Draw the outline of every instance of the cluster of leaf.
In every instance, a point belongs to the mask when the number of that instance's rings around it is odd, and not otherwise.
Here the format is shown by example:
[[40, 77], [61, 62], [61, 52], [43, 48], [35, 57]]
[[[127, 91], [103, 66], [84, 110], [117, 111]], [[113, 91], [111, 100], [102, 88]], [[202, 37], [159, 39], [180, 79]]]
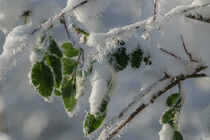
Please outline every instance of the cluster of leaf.
[[[144, 61], [146, 65], [151, 65], [151, 63], [149, 55], [144, 55], [143, 51], [139, 48], [139, 47], [130, 54], [128, 55], [126, 52], [126, 48], [122, 46], [126, 44], [125, 43], [124, 41], [118, 41], [119, 46], [121, 46], [115, 50], [111, 53], [107, 55], [107, 58], [109, 63], [117, 73], [118, 72], [122, 71], [130, 62], [131, 67], [135, 69], [139, 68], [141, 65], [142, 61]], [[95, 131], [100, 127], [104, 120], [106, 116], [107, 106], [109, 101], [110, 95], [110, 93], [107, 93], [107, 95], [102, 102], [96, 114], [92, 114], [88, 112], [86, 115], [86, 118], [84, 122], [84, 131], [85, 135], [88, 135]], [[112, 84], [111, 82], [108, 82], [108, 92], [111, 92]]]
[[166, 101], [166, 105], [169, 107], [167, 111], [163, 113], [162, 117], [161, 115], [161, 120], [162, 124], [168, 124], [173, 128], [174, 132], [172, 136], [171, 140], [183, 140], [183, 136], [182, 135], [178, 130], [178, 117], [179, 117], [182, 106], [182, 99], [179, 93], [176, 93], [172, 94], [168, 97]]
[[34, 63], [32, 67], [31, 74], [32, 83], [38, 93], [45, 98], [49, 98], [54, 92], [54, 95], [58, 96], [62, 96], [63, 103], [65, 107], [67, 112], [72, 112], [74, 109], [76, 105], [77, 99], [75, 98], [76, 94], [76, 89], [78, 85], [76, 85], [76, 78], [77, 68], [79, 61], [75, 60], [80, 58], [79, 54], [80, 54], [78, 50], [73, 47], [71, 43], [66, 43], [62, 44], [62, 50], [61, 50], [51, 36], [43, 36], [41, 43], [44, 43], [46, 49], [40, 50], [36, 52], [43, 53], [43, 58], [35, 63]]
[[144, 61], [145, 65], [151, 65], [150, 55], [148, 54], [144, 54], [144, 53], [139, 47], [130, 54], [127, 54], [126, 52], [126, 48], [121, 46], [124, 45], [125, 44], [119, 43], [122, 44], [120, 47], [114, 50], [113, 53], [109, 54], [108, 57], [110, 65], [111, 65], [116, 72], [118, 72], [124, 69], [130, 62], [131, 67], [135, 69], [138, 69], [141, 65], [142, 61]]
[[[84, 74], [80, 71], [77, 70], [80, 60], [80, 51], [74, 48], [71, 43], [65, 43], [61, 45], [61, 48], [58, 46], [51, 36], [43, 36], [40, 43], [45, 45], [44, 49], [36, 49], [35, 52], [43, 55], [42, 59], [33, 64], [31, 72], [31, 77], [33, 86], [34, 86], [36, 91], [42, 96], [47, 99], [53, 95], [53, 94], [57, 96], [61, 96], [64, 105], [67, 112], [71, 112], [75, 109], [77, 101], [76, 94], [77, 96], [77, 88], [81, 85], [77, 85], [77, 79], [81, 76], [87, 77], [92, 71], [92, 65], [89, 71]], [[151, 63], [149, 55], [144, 55], [143, 51], [139, 48], [138, 48], [128, 55], [126, 53], [126, 48], [121, 47], [116, 49], [113, 54], [109, 54], [107, 58], [109, 62], [113, 67], [116, 72], [123, 70], [130, 62], [131, 67], [136, 69], [140, 67], [143, 60], [149, 66]], [[103, 100], [98, 108], [98, 111], [94, 114], [87, 112], [83, 126], [84, 133], [86, 136], [92, 133], [97, 130], [101, 126], [104, 121], [106, 117], [107, 112], [107, 108], [111, 95], [113, 81], [110, 78], [110, 81], [107, 81], [107, 93]], [[123, 41], [119, 42], [121, 46], [125, 44]]]

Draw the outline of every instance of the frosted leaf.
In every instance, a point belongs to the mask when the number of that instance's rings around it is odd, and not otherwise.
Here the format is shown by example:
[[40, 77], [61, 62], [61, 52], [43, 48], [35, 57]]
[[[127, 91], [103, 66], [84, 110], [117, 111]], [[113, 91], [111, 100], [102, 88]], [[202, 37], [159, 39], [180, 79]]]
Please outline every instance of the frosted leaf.
[[90, 98], [89, 96], [90, 109], [90, 113], [93, 114], [97, 113], [98, 111], [98, 109], [101, 104], [103, 100], [107, 95], [108, 89], [108, 82], [111, 78], [110, 72], [108, 64], [104, 63], [95, 63], [93, 66], [94, 70], [93, 71], [93, 75], [91, 81], [92, 88]]

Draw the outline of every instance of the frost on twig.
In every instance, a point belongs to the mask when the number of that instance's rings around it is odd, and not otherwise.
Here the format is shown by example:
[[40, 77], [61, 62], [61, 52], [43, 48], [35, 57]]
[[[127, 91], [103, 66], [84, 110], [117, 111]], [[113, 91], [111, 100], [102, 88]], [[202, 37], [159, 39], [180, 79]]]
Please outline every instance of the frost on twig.
[[[118, 37], [122, 36], [129, 33], [130, 32], [140, 28], [146, 28], [150, 26], [154, 27], [155, 23], [154, 22], [154, 16], [151, 17], [147, 19], [142, 21], [141, 21], [128, 25], [119, 28], [115, 28], [110, 30], [106, 33], [90, 33], [87, 44], [90, 46], [94, 46], [99, 52], [102, 47], [104, 52], [106, 49], [109, 50], [111, 49], [107, 46], [109, 46], [115, 42]], [[210, 3], [206, 3], [202, 4], [193, 3], [189, 5], [179, 6], [178, 6], [174, 8], [163, 16], [163, 17], [168, 18], [170, 18], [179, 14], [187, 13], [188, 12], [192, 10], [198, 9], [202, 7], [209, 6], [210, 4]], [[127, 39], [131, 37], [127, 35]], [[162, 24], [164, 23], [160, 23], [158, 24]]]
[[170, 89], [180, 83], [180, 81], [183, 81], [190, 77], [207, 68], [207, 67], [200, 64], [198, 64], [193, 67], [189, 68], [192, 70], [188, 73], [184, 73], [176, 77], [177, 78], [169, 77], [167, 78], [161, 82], [159, 82], [157, 86], [153, 87], [151, 91], [147, 94], [147, 96], [140, 100], [140, 103], [134, 111], [121, 121], [116, 122], [103, 130], [99, 138], [99, 140], [105, 140], [103, 139], [110, 140], [123, 128], [132, 120], [134, 119], [136, 115], [143, 111], [149, 105], [154, 103], [156, 99], [157, 99], [163, 94]]

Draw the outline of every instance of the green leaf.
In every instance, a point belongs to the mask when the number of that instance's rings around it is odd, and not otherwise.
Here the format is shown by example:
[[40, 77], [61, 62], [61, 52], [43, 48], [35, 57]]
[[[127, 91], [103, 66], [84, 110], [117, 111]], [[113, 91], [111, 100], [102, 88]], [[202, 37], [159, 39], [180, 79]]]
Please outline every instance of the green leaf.
[[89, 36], [89, 33], [84, 31], [85, 30], [83, 30], [79, 28], [75, 28], [75, 31], [78, 33], [80, 33], [84, 35], [85, 36]]
[[183, 140], [183, 137], [181, 133], [175, 130], [173, 136], [172, 140]]
[[113, 54], [109, 55], [109, 62], [111, 65], [117, 72], [123, 70], [128, 64], [129, 57], [126, 53], [126, 49], [124, 48], [118, 48]]
[[167, 106], [172, 107], [176, 104], [180, 97], [181, 96], [177, 93], [175, 93], [171, 95], [167, 98], [166, 103]]
[[57, 96], [61, 96], [62, 94], [62, 92], [58, 89], [54, 89], [54, 94]]
[[84, 133], [86, 136], [91, 133], [97, 130], [101, 125], [106, 117], [106, 114], [107, 108], [111, 94], [112, 88], [112, 81], [109, 81], [108, 84], [108, 91], [107, 96], [105, 96], [100, 105], [98, 109], [98, 112], [97, 113], [93, 115], [89, 113], [87, 113], [84, 124], [83, 129], [84, 127]]
[[63, 43], [61, 47], [64, 49], [64, 55], [67, 57], [74, 57], [78, 55], [79, 54], [79, 50], [75, 49], [72, 45], [71, 43], [64, 43], [64, 45]]
[[99, 128], [103, 122], [105, 118], [105, 116], [102, 116], [96, 117], [88, 112], [86, 115], [86, 116], [83, 127], [84, 132], [85, 136], [86, 136], [93, 132]]
[[66, 75], [71, 75], [76, 68], [77, 64], [77, 62], [75, 60], [67, 58], [63, 58], [62, 60], [63, 70], [63, 74]]
[[76, 106], [76, 104], [77, 100], [75, 99], [76, 91], [76, 85], [71, 79], [70, 81], [66, 81], [61, 89], [62, 93], [62, 99], [67, 112], [72, 112]]
[[61, 62], [59, 58], [55, 56], [51, 55], [46, 55], [46, 60], [48, 65], [52, 68], [55, 78], [55, 87], [58, 88], [59, 88], [62, 81], [62, 75]]
[[52, 37], [49, 37], [49, 42], [50, 40], [49, 45], [49, 51], [50, 53], [55, 55], [59, 57], [62, 57], [62, 53], [58, 46]]
[[39, 93], [41, 95], [44, 97], [49, 97], [52, 93], [54, 85], [54, 78], [51, 70], [43, 61], [41, 62], [37, 62], [33, 65], [31, 75], [32, 80], [32, 84], [33, 84], [35, 88]]
[[103, 116], [107, 113], [106, 112], [109, 101], [109, 97], [108, 96], [104, 98], [101, 104], [98, 109], [99, 111], [100, 112], [95, 115], [99, 114], [97, 115], [99, 116]]
[[[162, 116], [161, 119], [162, 123], [168, 123], [171, 124], [171, 121], [172, 119], [173, 121], [176, 113], [176, 109], [175, 108], [171, 108], [165, 112]], [[170, 123], [169, 123], [169, 122], [170, 122]]]
[[134, 51], [131, 55], [131, 64], [132, 68], [139, 68], [141, 64], [143, 57], [143, 52], [139, 47], [138, 49]]

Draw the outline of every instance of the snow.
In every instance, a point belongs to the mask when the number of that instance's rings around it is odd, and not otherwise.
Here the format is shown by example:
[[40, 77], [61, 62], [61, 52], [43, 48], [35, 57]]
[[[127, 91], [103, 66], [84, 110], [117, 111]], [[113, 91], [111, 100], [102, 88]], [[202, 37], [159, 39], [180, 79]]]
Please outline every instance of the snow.
[[89, 98], [90, 108], [90, 113], [93, 114], [98, 113], [98, 109], [102, 102], [105, 97], [108, 96], [108, 83], [111, 79], [111, 75], [108, 64], [104, 63], [97, 63], [93, 65], [94, 71], [93, 70], [93, 75], [91, 79], [91, 84], [92, 88], [91, 90], [91, 94]]
[[[1, 0], [0, 3], [0, 29], [4, 31], [4, 32], [8, 32], [12, 30], [13, 27], [24, 24], [24, 19], [23, 15], [25, 11], [31, 11], [31, 16], [28, 16], [27, 19], [27, 24], [31, 25], [35, 27], [41, 24], [41, 23], [49, 18], [55, 14], [60, 11], [60, 7], [55, 1], [49, 0], [42, 0], [44, 1], [36, 0]], [[15, 5], [14, 3], [15, 1]]]
[[15, 66], [16, 61], [17, 61], [19, 56], [21, 56], [21, 54], [26, 52], [30, 50], [32, 48], [34, 41], [34, 36], [31, 36], [31, 33], [33, 29], [31, 26], [19, 26], [15, 28], [8, 34], [5, 43], [3, 47], [3, 52], [0, 56], [0, 66], [1, 64], [0, 71], [0, 80], [4, 79], [5, 74], [9, 71], [14, 64]]
[[161, 131], [159, 133], [160, 139], [158, 140], [171, 140], [172, 137], [174, 133], [173, 127], [172, 129], [171, 126], [167, 124], [164, 124], [162, 127]]
[[[78, 20], [84, 24], [87, 28], [89, 28], [93, 29], [94, 27], [93, 28], [92, 24], [96, 25], [94, 23], [96, 18], [101, 15], [101, 14], [106, 8], [110, 4], [111, 0], [88, 0], [87, 4], [84, 5], [84, 6], [77, 8], [74, 12], [74, 13]], [[67, 2], [67, 6], [68, 8], [66, 9], [69, 9], [80, 3], [85, 0], [68, 0]]]

